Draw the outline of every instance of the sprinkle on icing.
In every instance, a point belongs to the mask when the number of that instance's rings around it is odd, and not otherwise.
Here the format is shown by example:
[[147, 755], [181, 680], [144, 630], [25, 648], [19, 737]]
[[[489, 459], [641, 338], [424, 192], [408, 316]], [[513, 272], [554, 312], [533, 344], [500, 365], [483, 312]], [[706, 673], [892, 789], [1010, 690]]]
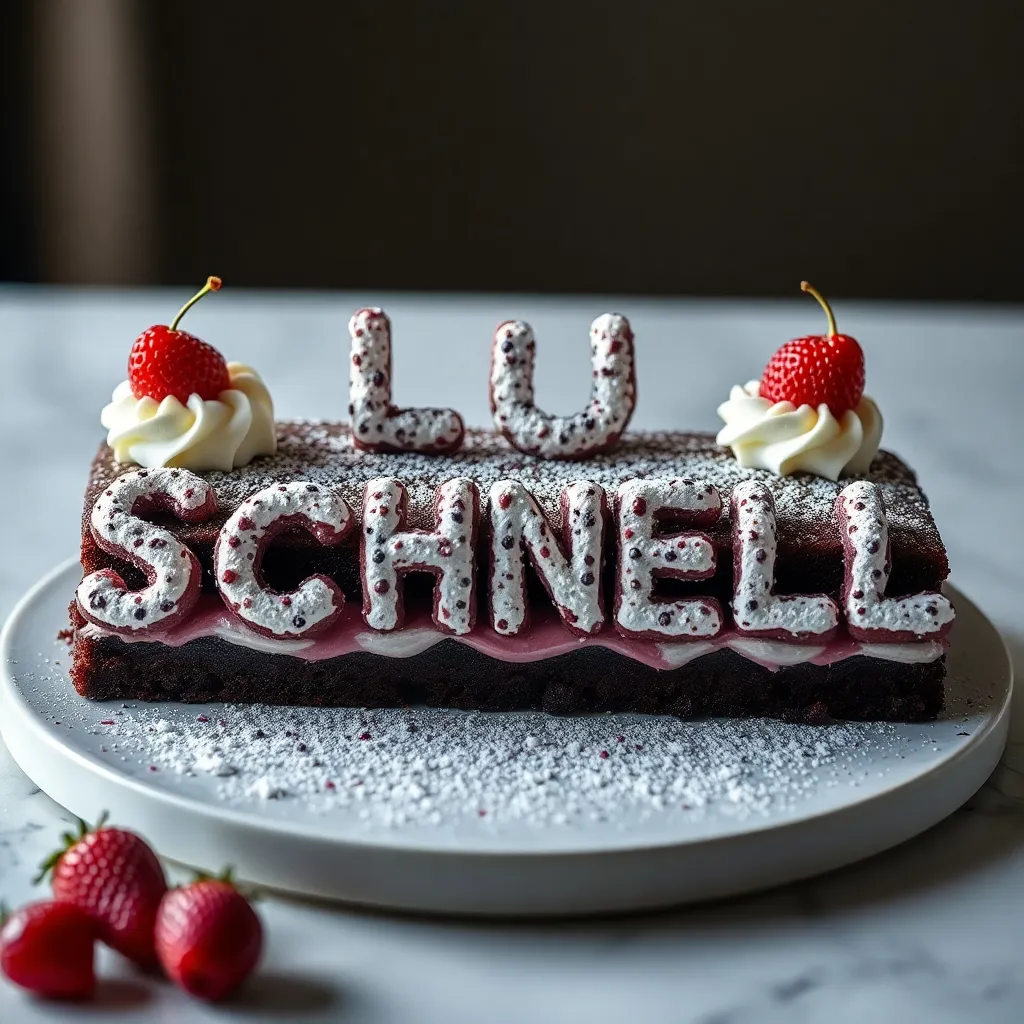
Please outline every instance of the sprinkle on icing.
[[719, 602], [710, 598], [657, 599], [653, 596], [656, 579], [702, 580], [715, 574], [716, 553], [710, 538], [699, 532], [662, 533], [657, 527], [659, 520], [691, 525], [713, 525], [722, 511], [719, 491], [711, 484], [685, 479], [628, 480], [619, 487], [616, 499], [618, 542], [618, 566], [615, 600], [615, 626], [625, 636], [707, 639], [720, 633], [724, 623]]
[[562, 542], [558, 540], [532, 494], [518, 481], [507, 479], [493, 484], [489, 494], [490, 530], [490, 604], [492, 628], [501, 635], [514, 636], [526, 626], [528, 615], [524, 555], [529, 558], [564, 623], [573, 632], [585, 636], [599, 631], [605, 621], [602, 594], [605, 525], [608, 513], [606, 494], [601, 486], [584, 481], [571, 483], [561, 493]]
[[784, 640], [803, 639], [823, 640], [831, 637], [838, 625], [838, 607], [827, 595], [802, 595], [780, 596], [774, 594], [774, 570], [777, 553], [777, 530], [775, 506], [771, 492], [761, 481], [749, 480], [737, 485], [732, 492], [731, 507], [734, 590], [732, 607], [736, 631], [758, 637]]
[[349, 330], [351, 335], [349, 412], [351, 417], [353, 443], [356, 448], [368, 451], [422, 452], [429, 453], [452, 452], [460, 447], [465, 431], [463, 420], [455, 410], [440, 408], [397, 408], [391, 402], [391, 326], [388, 316], [379, 308], [365, 308], [357, 311], [349, 321]]
[[341, 542], [354, 525], [351, 510], [344, 500], [316, 484], [300, 481], [269, 486], [246, 499], [224, 525], [215, 546], [214, 569], [217, 587], [225, 604], [250, 628], [266, 636], [284, 639], [309, 636], [328, 628], [340, 613], [344, 604], [344, 595], [334, 581], [322, 574], [311, 575], [294, 590], [280, 593], [266, 585], [261, 573], [261, 563], [272, 539], [280, 532], [297, 527], [309, 531], [321, 544], [332, 545]]
[[878, 487], [867, 481], [856, 481], [844, 488], [836, 500], [836, 515], [844, 546], [844, 580], [842, 596], [848, 631], [856, 640], [886, 642], [937, 637], [948, 631], [954, 619], [954, 609], [946, 597], [936, 592], [925, 592], [898, 599], [884, 597], [891, 570], [891, 558], [886, 510]]
[[474, 554], [480, 516], [478, 487], [469, 479], [460, 477], [444, 482], [436, 490], [434, 500], [434, 531], [407, 530], [408, 493], [402, 481], [384, 476], [367, 482], [364, 492], [361, 549], [361, 571], [363, 582], [363, 609], [365, 621], [373, 629], [387, 631], [401, 628], [404, 618], [403, 575], [412, 571], [428, 572], [436, 576], [432, 619], [441, 630], [457, 635], [469, 633], [475, 624], [477, 596]]
[[82, 616], [96, 624], [118, 632], [132, 633], [168, 629], [187, 618], [199, 597], [202, 569], [195, 555], [169, 531], [140, 518], [144, 513], [167, 511], [187, 522], [196, 523], [210, 518], [218, 507], [213, 487], [188, 470], [159, 468], [130, 472], [115, 479], [95, 498], [89, 525], [97, 544], [109, 555], [129, 562], [144, 572], [148, 584], [138, 591], [130, 591], [121, 576], [113, 569], [104, 569], [84, 577], [75, 594]]
[[592, 380], [590, 401], [583, 411], [568, 417], [554, 416], [538, 409], [534, 403], [533, 379], [536, 345], [532, 328], [522, 320], [500, 324], [493, 337], [490, 377], [490, 401], [496, 427], [516, 448], [525, 453], [549, 459], [583, 458], [613, 448], [629, 421], [636, 401], [633, 337], [628, 320], [621, 315], [609, 313], [598, 317], [591, 326]]

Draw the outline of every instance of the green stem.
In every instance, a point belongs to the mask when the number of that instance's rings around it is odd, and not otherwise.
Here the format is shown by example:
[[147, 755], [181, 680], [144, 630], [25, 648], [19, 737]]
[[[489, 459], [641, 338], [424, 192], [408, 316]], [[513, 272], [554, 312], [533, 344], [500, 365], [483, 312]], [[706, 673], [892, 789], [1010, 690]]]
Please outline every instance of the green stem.
[[828, 320], [828, 329], [829, 337], [835, 338], [838, 332], [835, 319], [831, 307], [818, 290], [806, 281], [802, 281], [800, 286], [802, 291], [810, 294], [817, 300], [824, 310]]
[[203, 288], [190, 299], [179, 311], [170, 326], [170, 331], [175, 331], [179, 323], [188, 310], [204, 296], [211, 291], [216, 291], [221, 288], [222, 282], [220, 278], [213, 276], [209, 276]]

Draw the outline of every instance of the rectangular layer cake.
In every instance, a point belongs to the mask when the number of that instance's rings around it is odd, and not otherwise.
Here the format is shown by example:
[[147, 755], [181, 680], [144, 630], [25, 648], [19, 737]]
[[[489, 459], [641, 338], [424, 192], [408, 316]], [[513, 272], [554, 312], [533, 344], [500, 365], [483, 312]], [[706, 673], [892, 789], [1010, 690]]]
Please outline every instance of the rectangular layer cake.
[[[136, 514], [166, 531], [201, 568], [202, 594], [188, 612], [167, 629], [120, 631], [89, 620], [73, 602], [73, 681], [80, 694], [97, 699], [264, 702], [301, 705], [396, 706], [422, 704], [493, 710], [541, 708], [558, 714], [622, 710], [678, 715], [772, 715], [811, 721], [835, 718], [920, 720], [935, 716], [942, 705], [946, 644], [936, 637], [899, 635], [898, 642], [866, 642], [851, 635], [843, 622], [825, 639], [751, 634], [736, 618], [741, 552], [729, 500], [738, 484], [756, 480], [770, 492], [776, 516], [773, 595], [823, 595], [856, 615], [849, 591], [849, 541], [858, 526], [837, 516], [837, 497], [849, 483], [801, 474], [785, 477], [744, 468], [707, 433], [629, 433], [613, 451], [577, 462], [545, 460], [522, 454], [492, 431], [470, 431], [454, 455], [382, 454], [354, 449], [347, 424], [280, 422], [277, 452], [236, 471], [198, 473], [217, 501], [205, 519], [185, 522], [156, 505]], [[257, 555], [259, 582], [268, 594], [286, 594], [312, 576], [321, 575], [346, 597], [341, 611], [322, 632], [290, 638], [251, 628], [222, 585], [235, 571], [214, 569], [218, 539], [256, 492], [300, 483], [343, 499], [355, 522], [341, 543], [329, 544], [292, 522]], [[616, 609], [631, 599], [623, 588], [634, 552], [618, 506], [626, 481], [682, 481], [720, 497], [720, 512], [699, 527], [715, 551], [712, 568], [698, 580], [643, 567], [655, 580], [647, 603], [654, 608], [697, 597], [722, 613], [722, 627], [715, 635], [675, 636], [619, 628]], [[396, 628], [375, 628], [365, 613], [368, 589], [387, 590], [387, 580], [371, 583], [373, 529], [367, 518], [369, 480], [400, 480], [409, 496], [404, 530], [435, 530], [439, 487], [457, 478], [473, 482], [480, 500], [479, 529], [470, 535], [477, 575], [463, 580], [477, 612], [461, 633], [446, 627], [437, 567], [413, 565], [399, 571], [405, 611]], [[514, 636], [497, 627], [491, 600], [503, 551], [513, 548], [490, 490], [499, 481], [516, 481], [530, 494], [550, 536], [569, 547], [575, 523], [563, 523], [566, 485], [580, 481], [607, 495], [607, 523], [588, 583], [602, 593], [601, 620], [583, 635], [560, 611], [535, 570], [545, 548], [520, 541], [528, 618]], [[913, 471], [891, 453], [880, 452], [862, 481], [875, 485], [884, 505], [890, 551], [885, 567], [888, 598], [936, 592], [949, 572], [944, 547]], [[84, 572], [117, 573], [130, 592], [146, 584], [147, 566], [126, 549], [119, 555], [97, 541], [94, 506], [136, 467], [118, 464], [105, 444], [93, 463], [85, 499], [81, 556]], [[685, 537], [669, 515], [653, 525], [655, 536]], [[158, 543], [138, 528], [137, 545]], [[375, 524], [386, 509], [372, 506]]]

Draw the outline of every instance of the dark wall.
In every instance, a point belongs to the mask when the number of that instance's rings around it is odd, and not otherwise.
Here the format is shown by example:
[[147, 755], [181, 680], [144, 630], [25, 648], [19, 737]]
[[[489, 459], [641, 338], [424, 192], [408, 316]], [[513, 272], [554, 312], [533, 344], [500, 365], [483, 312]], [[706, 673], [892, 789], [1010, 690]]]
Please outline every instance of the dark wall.
[[30, 32], [30, 11], [25, 0], [8, 0], [0, 9], [0, 281], [32, 281], [36, 276], [36, 255], [33, 243], [32, 186], [34, 163], [32, 155], [30, 113], [26, 100], [29, 52], [27, 42]]
[[181, 0], [142, 5], [147, 94], [158, 175], [158, 278], [192, 285], [214, 269], [235, 285], [791, 295], [805, 275], [833, 295], [1024, 300], [1024, 210], [1020, 201], [1024, 120], [1024, 5], [1014, 0], [875, 0], [766, 3], [758, 0], [518, 3], [354, 0], [300, 3]]

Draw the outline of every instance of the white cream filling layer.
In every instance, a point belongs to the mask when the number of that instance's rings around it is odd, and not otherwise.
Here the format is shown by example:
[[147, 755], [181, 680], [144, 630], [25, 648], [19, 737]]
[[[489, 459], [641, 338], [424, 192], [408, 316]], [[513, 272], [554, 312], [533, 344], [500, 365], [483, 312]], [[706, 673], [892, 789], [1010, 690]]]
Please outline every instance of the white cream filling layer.
[[[945, 651], [945, 644], [936, 640], [892, 644], [862, 643], [841, 639], [830, 645], [809, 645], [750, 638], [727, 632], [712, 640], [669, 643], [624, 640], [612, 631], [592, 637], [577, 637], [563, 630], [562, 643], [547, 649], [541, 644], [518, 656], [502, 655], [510, 641], [479, 630], [465, 637], [453, 636], [430, 627], [412, 627], [394, 632], [357, 631], [351, 634], [351, 642], [338, 646], [329, 633], [310, 640], [281, 640], [264, 637], [234, 622], [226, 612], [205, 628], [197, 631], [182, 627], [177, 637], [166, 634], [121, 636], [91, 623], [80, 628], [79, 635], [91, 640], [115, 635], [125, 642], [160, 642], [177, 644], [212, 635], [232, 644], [267, 654], [287, 654], [309, 660], [318, 660], [317, 647], [324, 651], [323, 657], [333, 657], [358, 651], [399, 659], [418, 656], [447, 638], [464, 643], [499, 660], [532, 661], [554, 656], [587, 645], [606, 646], [620, 654], [660, 668], [678, 668], [724, 647], [758, 664], [774, 669], [811, 662], [827, 664], [858, 655], [905, 664], [925, 664], [937, 660]], [[490, 643], [493, 635], [499, 643]]]

